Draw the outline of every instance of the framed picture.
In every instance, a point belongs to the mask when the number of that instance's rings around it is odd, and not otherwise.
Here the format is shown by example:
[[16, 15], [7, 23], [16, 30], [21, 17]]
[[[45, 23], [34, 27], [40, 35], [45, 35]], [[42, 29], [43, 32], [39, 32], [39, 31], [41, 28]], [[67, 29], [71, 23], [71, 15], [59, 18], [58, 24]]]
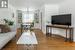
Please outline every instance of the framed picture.
[[0, 8], [8, 8], [8, 0], [0, 0]]

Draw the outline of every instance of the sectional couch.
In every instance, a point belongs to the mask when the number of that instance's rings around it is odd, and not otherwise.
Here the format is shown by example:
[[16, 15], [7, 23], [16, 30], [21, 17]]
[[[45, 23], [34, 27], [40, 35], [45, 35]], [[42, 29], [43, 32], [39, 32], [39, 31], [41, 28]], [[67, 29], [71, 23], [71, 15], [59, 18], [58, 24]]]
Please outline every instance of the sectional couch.
[[10, 32], [6, 33], [0, 33], [0, 49], [2, 49], [9, 41], [15, 37], [16, 33], [17, 32]]

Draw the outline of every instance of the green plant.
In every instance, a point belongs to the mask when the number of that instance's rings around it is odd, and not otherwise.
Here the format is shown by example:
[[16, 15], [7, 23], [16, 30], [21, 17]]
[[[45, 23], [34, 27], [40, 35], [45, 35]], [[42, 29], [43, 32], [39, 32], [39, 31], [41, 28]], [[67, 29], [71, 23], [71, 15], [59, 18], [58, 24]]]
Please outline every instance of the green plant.
[[14, 22], [7, 19], [4, 19], [5, 23], [10, 26], [11, 26], [15, 23]]
[[15, 23], [13, 21], [9, 21], [8, 24], [9, 25], [11, 26]]
[[4, 19], [5, 23], [8, 23], [8, 20], [6, 19]]
[[31, 27], [34, 27], [34, 22], [32, 22], [30, 27], [30, 31], [33, 31], [33, 28]]

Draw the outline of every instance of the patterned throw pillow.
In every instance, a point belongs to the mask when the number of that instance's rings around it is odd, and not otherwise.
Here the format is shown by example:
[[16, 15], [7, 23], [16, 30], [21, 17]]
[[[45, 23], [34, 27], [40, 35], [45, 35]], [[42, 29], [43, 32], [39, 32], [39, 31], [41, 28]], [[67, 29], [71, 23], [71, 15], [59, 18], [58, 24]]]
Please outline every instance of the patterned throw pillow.
[[0, 25], [1, 31], [1, 33], [6, 33], [12, 31], [9, 29], [11, 28], [6, 25]]

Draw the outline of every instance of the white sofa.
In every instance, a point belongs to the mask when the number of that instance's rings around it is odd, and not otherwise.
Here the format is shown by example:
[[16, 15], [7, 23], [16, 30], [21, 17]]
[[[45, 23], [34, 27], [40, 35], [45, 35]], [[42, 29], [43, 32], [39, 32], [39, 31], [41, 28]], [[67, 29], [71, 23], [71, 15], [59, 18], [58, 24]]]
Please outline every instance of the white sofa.
[[9, 41], [15, 37], [16, 33], [16, 30], [15, 32], [11, 32], [5, 33], [0, 33], [0, 49], [4, 47]]

